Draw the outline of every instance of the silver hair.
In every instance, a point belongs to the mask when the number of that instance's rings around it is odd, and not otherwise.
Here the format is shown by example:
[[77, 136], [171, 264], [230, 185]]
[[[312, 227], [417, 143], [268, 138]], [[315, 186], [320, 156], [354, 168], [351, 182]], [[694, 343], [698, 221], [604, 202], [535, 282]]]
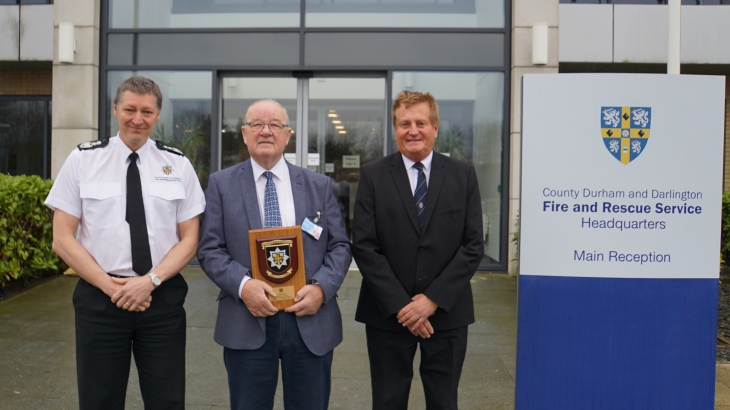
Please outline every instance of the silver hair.
[[261, 103], [270, 103], [275, 105], [281, 108], [284, 114], [285, 118], [286, 124], [289, 125], [289, 119], [288, 114], [286, 109], [283, 105], [276, 101], [272, 99], [263, 99], [255, 102], [249, 106], [246, 112], [245, 118], [247, 123], [248, 121], [249, 113], [253, 107]]

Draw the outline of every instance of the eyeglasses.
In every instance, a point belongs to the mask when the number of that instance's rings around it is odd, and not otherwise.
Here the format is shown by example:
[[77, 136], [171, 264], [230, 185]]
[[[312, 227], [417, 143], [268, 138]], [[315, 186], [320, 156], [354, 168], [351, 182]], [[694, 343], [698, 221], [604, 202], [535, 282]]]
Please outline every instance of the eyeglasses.
[[266, 124], [258, 122], [251, 123], [244, 123], [245, 126], [250, 126], [251, 130], [257, 133], [261, 132], [267, 125], [271, 132], [275, 134], [281, 133], [285, 128], [288, 128], [288, 124], [272, 123]]

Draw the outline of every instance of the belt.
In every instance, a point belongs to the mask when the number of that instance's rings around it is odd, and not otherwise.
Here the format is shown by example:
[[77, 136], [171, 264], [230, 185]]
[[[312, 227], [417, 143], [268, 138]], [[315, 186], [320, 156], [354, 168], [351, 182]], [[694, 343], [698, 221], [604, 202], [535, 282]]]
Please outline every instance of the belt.
[[110, 277], [126, 279], [135, 277], [137, 276], [122, 276], [114, 274], [108, 273], [107, 271], [107, 275], [111, 276]]

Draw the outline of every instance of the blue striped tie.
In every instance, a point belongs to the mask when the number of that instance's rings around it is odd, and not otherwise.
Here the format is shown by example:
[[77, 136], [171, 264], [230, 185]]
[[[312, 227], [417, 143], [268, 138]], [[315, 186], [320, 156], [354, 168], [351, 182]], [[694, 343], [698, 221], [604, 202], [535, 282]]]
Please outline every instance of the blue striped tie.
[[424, 166], [421, 162], [417, 162], [412, 166], [418, 170], [418, 175], [417, 179], [416, 188], [414, 192], [414, 197], [416, 209], [420, 226], [422, 228], [424, 220], [428, 185], [427, 187], [426, 177], [424, 171]]
[[277, 194], [273, 178], [273, 174], [269, 171], [265, 171], [264, 174], [267, 180], [265, 187], [264, 210], [264, 228], [274, 227], [278, 227], [282, 226], [282, 223]]

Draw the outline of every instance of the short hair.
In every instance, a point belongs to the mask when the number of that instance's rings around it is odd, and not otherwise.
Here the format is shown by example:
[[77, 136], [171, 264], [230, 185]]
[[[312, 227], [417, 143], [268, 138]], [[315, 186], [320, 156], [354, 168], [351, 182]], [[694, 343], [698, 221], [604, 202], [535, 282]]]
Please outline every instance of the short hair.
[[283, 111], [285, 118], [286, 125], [289, 126], [289, 120], [287, 111], [285, 107], [281, 104], [275, 100], [271, 99], [263, 99], [255, 102], [250, 105], [247, 110], [244, 118], [246, 123], [247, 121], [248, 123], [248, 116], [252, 108], [257, 105], [261, 103], [269, 103], [278, 106]]
[[428, 103], [430, 110], [429, 118], [432, 124], [437, 126], [440, 124], [438, 104], [432, 94], [429, 92], [424, 93], [416, 91], [409, 91], [406, 90], [399, 92], [393, 104], [391, 112], [394, 128], [396, 125], [396, 110], [402, 105], [405, 109], [415, 104], [422, 103]]
[[133, 76], [123, 81], [118, 87], [114, 102], [115, 105], [119, 103], [125, 91], [130, 91], [134, 93], [142, 95], [149, 94], [153, 94], [156, 99], [156, 105], [161, 111], [163, 98], [159, 87], [154, 81], [148, 78], [140, 76]]

